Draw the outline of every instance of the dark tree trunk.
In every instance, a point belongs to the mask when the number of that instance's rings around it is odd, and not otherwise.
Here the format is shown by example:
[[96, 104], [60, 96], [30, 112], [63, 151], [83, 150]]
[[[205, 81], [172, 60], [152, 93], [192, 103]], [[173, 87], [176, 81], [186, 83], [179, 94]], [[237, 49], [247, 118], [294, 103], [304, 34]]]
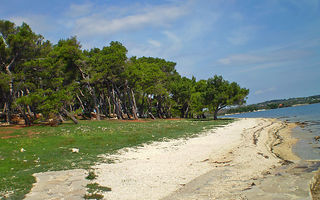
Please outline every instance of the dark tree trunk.
[[96, 114], [97, 120], [100, 120], [100, 110], [97, 104], [97, 99], [94, 88], [93, 88], [89, 82], [89, 76], [86, 75], [83, 71], [80, 66], [77, 66], [81, 74], [83, 79], [86, 80], [87, 87], [93, 99], [94, 105], [95, 111], [96, 109]]
[[25, 112], [22, 112], [22, 117], [23, 117], [25, 121], [25, 125], [27, 126], [31, 126], [31, 121], [28, 116], [28, 114], [27, 116]]
[[171, 110], [171, 106], [168, 106], [167, 110], [167, 114], [166, 112], [167, 115], [167, 118], [172, 118]]
[[6, 101], [4, 104], [3, 111], [1, 112], [5, 113], [6, 111]]
[[83, 111], [85, 110], [85, 108], [81, 99], [77, 93], [76, 96], [78, 100]]
[[[127, 116], [129, 120], [130, 119], [131, 119], [129, 112], [129, 110], [127, 106], [125, 95], [124, 93], [123, 96], [122, 101], [124, 105], [123, 106], [124, 114], [125, 112]], [[120, 96], [120, 95], [118, 92], [119, 96], [119, 100], [121, 101]], [[119, 103], [121, 104], [121, 102]]]
[[187, 118], [188, 108], [189, 110], [189, 105], [186, 103], [184, 103], [181, 109], [181, 118]]
[[132, 105], [132, 111], [135, 119], [138, 119], [137, 112], [137, 107], [135, 99], [135, 97], [134, 93], [132, 89], [130, 89], [131, 93]]
[[160, 119], [166, 118], [165, 117], [164, 110], [162, 104], [162, 98], [160, 95], [157, 99], [157, 114]]
[[5, 102], [4, 109], [3, 110], [3, 114], [4, 112], [6, 117], [5, 118], [7, 123], [11, 122], [10, 121], [10, 115], [8, 111], [8, 102]]
[[97, 120], [100, 121], [101, 120], [100, 115], [100, 111], [99, 107], [97, 103], [97, 98], [95, 93], [93, 89], [92, 96], [93, 94], [94, 106]]
[[108, 115], [111, 116], [112, 111], [111, 107], [112, 107], [110, 100], [110, 96], [105, 97], [107, 98], [108, 106]]
[[185, 111], [184, 118], [188, 118], [189, 108], [189, 104], [187, 104], [187, 107]]
[[9, 95], [7, 99], [7, 108], [6, 119], [9, 124], [11, 120], [11, 106], [14, 96], [13, 85], [14, 79], [13, 81], [13, 76], [11, 70], [12, 67], [15, 61], [16, 57], [14, 57], [10, 63], [5, 67], [6, 71], [10, 78], [9, 85]]
[[147, 96], [147, 98], [149, 106], [148, 111], [148, 115], [153, 119], [155, 119], [154, 115], [152, 113], [152, 107], [150, 98]]
[[146, 95], [144, 93], [142, 96], [142, 102], [140, 106], [139, 107], [139, 113], [141, 118], [141, 116], [145, 117], [145, 108], [144, 110], [145, 102], [145, 98], [148, 98], [144, 96]]
[[217, 107], [214, 112], [214, 120], [217, 120], [218, 119], [217, 116], [219, 110], [218, 109]]
[[[166, 118], [172, 118], [171, 115], [171, 111], [170, 113], [171, 106], [169, 106], [170, 105], [170, 102], [169, 105], [168, 104], [168, 103], [166, 103], [164, 107], [164, 114]], [[169, 101], [165, 101], [167, 102]]]
[[161, 106], [158, 100], [157, 102], [157, 114], [160, 119], [162, 119], [161, 110], [160, 106], [161, 108]]
[[64, 108], [61, 109], [62, 113], [63, 113], [67, 116], [76, 124], [78, 124], [79, 123], [77, 119], [69, 112]]
[[100, 103], [99, 104], [101, 108], [102, 114], [107, 115], [108, 111], [107, 112], [106, 98], [104, 93], [103, 91], [100, 95]]
[[35, 120], [39, 117], [37, 117], [37, 112], [35, 110], [34, 106], [30, 106], [31, 111], [33, 115], [33, 120]]
[[20, 105], [17, 105], [17, 107], [21, 114], [25, 122], [26, 127], [27, 126], [31, 126], [31, 122], [29, 118], [26, 114], [24, 109], [22, 109]]
[[135, 103], [133, 90], [128, 87], [128, 81], [126, 80], [125, 82], [125, 86], [128, 98], [129, 103], [131, 107], [131, 111], [134, 118], [134, 119], [138, 119], [137, 114], [136, 107]]
[[[27, 107], [27, 112], [30, 117], [31, 118], [35, 119], [35, 116], [34, 116], [32, 111], [31, 110], [30, 106], [28, 104]], [[27, 95], [31, 94], [30, 93], [29, 89], [27, 87], [26, 90]]]
[[114, 109], [118, 119], [123, 119], [123, 115], [122, 117], [120, 110], [119, 105], [115, 96], [115, 92], [113, 87], [109, 89], [109, 96], [111, 96], [113, 103], [115, 107], [115, 109]]
[[226, 105], [223, 105], [219, 104], [216, 108], [214, 112], [214, 120], [217, 120], [218, 119], [217, 115], [218, 117], [218, 112], [222, 109], [226, 107]]
[[58, 117], [61, 122], [64, 122], [65, 121], [60, 113], [58, 113]]
[[148, 112], [148, 116], [149, 115], [151, 119], [155, 120], [156, 119], [152, 113], [150, 112]]
[[122, 116], [122, 120], [124, 117], [123, 117], [126, 113], [129, 120], [130, 119], [130, 115], [129, 115], [125, 99], [124, 95], [121, 96], [120, 90], [119, 89], [116, 84], [113, 84], [115, 89], [118, 101], [118, 103], [120, 110], [119, 110]]

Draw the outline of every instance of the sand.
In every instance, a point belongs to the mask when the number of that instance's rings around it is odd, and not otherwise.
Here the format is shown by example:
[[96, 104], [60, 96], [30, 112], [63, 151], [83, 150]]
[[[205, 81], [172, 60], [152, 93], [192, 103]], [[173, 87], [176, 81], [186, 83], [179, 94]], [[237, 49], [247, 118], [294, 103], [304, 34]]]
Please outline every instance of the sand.
[[[120, 200], [178, 199], [247, 199], [247, 191], [255, 187], [259, 180], [269, 176], [275, 169], [283, 164], [283, 159], [296, 162], [300, 159], [292, 153], [291, 148], [295, 142], [288, 133], [290, 126], [283, 122], [272, 119], [240, 119], [226, 126], [207, 131], [194, 138], [157, 142], [136, 148], [123, 149], [114, 155], [105, 155], [105, 158], [115, 160], [112, 164], [103, 163], [93, 166], [98, 177], [94, 182], [112, 188], [112, 191], [103, 193], [105, 199]], [[81, 172], [72, 170], [57, 173], [63, 173], [65, 177], [53, 181], [55, 187], [59, 187], [59, 194], [62, 195], [77, 191], [80, 196], [85, 194], [83, 189], [87, 182], [84, 178], [85, 172]], [[40, 199], [59, 199], [59, 197], [47, 193], [52, 186], [44, 177], [49, 176], [54, 179], [54, 171], [35, 174], [37, 181], [29, 194], [27, 194], [26, 199], [32, 199], [36, 196]], [[73, 187], [66, 185], [69, 179], [79, 181]]]

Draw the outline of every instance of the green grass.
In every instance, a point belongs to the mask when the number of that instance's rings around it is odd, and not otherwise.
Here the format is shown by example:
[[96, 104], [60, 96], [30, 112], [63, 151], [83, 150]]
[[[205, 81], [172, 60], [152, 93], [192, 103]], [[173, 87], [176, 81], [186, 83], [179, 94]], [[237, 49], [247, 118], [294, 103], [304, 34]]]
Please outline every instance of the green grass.
[[84, 199], [93, 199], [98, 200], [103, 199], [104, 196], [102, 194], [96, 193], [92, 193], [94, 194], [86, 194], [84, 195]]
[[95, 171], [89, 171], [88, 176], [87, 175], [86, 179], [91, 180], [95, 179], [97, 176], [94, 172]]
[[84, 199], [101, 199], [105, 196], [99, 193], [103, 192], [106, 192], [111, 191], [111, 188], [107, 187], [101, 186], [97, 183], [90, 183], [92, 184], [87, 184], [87, 194], [84, 195]]
[[[10, 135], [17, 135], [22, 137], [4, 139], [0, 139], [0, 199], [22, 199], [25, 194], [29, 192], [35, 180], [32, 174], [39, 172], [80, 168], [88, 169], [96, 162], [103, 161], [97, 155], [107, 153], [113, 153], [118, 150], [125, 147], [133, 147], [154, 141], [185, 137], [192, 137], [203, 130], [218, 126], [224, 125], [231, 122], [231, 120], [220, 120], [216, 121], [210, 120], [146, 120], [146, 122], [126, 122], [115, 120], [105, 120], [103, 121], [82, 121], [77, 125], [70, 123], [66, 123], [57, 127], [41, 126], [36, 126], [14, 130]], [[78, 148], [80, 153], [72, 153], [71, 148]], [[9, 192], [13, 192], [9, 198], [3, 197]], [[7, 129], [0, 128], [0, 133]], [[30, 133], [39, 133], [35, 134], [30, 136]], [[22, 147], [25, 151], [21, 152]]]
[[111, 188], [107, 187], [101, 186], [97, 183], [90, 183], [92, 184], [87, 184], [87, 186], [88, 190], [86, 190], [90, 193], [104, 192], [111, 191]]

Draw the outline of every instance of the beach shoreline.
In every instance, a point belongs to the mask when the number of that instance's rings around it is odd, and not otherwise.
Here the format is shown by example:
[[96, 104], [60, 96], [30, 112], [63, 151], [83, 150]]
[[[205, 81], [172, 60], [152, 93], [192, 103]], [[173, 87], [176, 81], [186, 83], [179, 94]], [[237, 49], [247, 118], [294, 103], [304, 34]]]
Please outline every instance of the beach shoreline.
[[[101, 163], [92, 167], [98, 176], [94, 181], [102, 186], [111, 187], [112, 191], [103, 193], [105, 199], [218, 199], [245, 198], [247, 193], [258, 185], [260, 180], [266, 177], [270, 177], [275, 170], [285, 164], [284, 160], [295, 163], [300, 159], [292, 153], [292, 146], [297, 141], [291, 138], [289, 130], [293, 127], [288, 123], [273, 119], [258, 118], [250, 119], [239, 119], [232, 123], [223, 127], [207, 131], [194, 138], [173, 140], [148, 144], [141, 147], [124, 149], [113, 155], [106, 155], [106, 159], [116, 161], [112, 163]], [[51, 186], [40, 180], [49, 172], [34, 174], [37, 181], [26, 199], [40, 199], [48, 196], [39, 190], [40, 185], [44, 191]], [[67, 170], [62, 182], [58, 184], [58, 180], [52, 181], [57, 185], [61, 185], [59, 192], [63, 196], [63, 190], [74, 190], [85, 192], [84, 188], [88, 181], [81, 176], [76, 181], [84, 181], [71, 188], [63, 185], [69, 179], [76, 179], [72, 175], [71, 170]], [[50, 174], [53, 180], [55, 175]]]

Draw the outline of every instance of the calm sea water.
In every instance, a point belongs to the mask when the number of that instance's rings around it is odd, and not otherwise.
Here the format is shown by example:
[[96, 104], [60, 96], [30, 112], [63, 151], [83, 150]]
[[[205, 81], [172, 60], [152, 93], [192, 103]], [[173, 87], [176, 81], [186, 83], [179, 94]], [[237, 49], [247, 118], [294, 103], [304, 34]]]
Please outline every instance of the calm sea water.
[[293, 150], [301, 159], [306, 160], [320, 160], [320, 141], [315, 141], [314, 138], [316, 136], [320, 136], [320, 103], [316, 104], [307, 105], [292, 107], [275, 109], [264, 111], [245, 113], [234, 115], [227, 116], [227, 117], [244, 118], [277, 118], [284, 121], [296, 122], [300, 122], [304, 124], [304, 126], [299, 126], [293, 130], [293, 136], [299, 139], [299, 142], [294, 146]]

